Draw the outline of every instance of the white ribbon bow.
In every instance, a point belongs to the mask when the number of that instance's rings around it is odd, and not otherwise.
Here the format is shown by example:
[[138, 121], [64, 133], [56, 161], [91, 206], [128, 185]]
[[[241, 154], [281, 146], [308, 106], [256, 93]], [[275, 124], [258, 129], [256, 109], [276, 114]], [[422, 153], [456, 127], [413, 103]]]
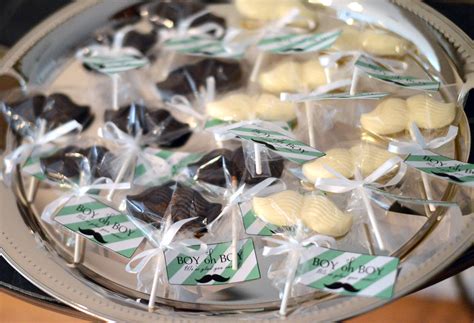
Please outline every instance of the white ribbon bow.
[[441, 137], [436, 138], [429, 141], [425, 141], [424, 137], [414, 122], [411, 125], [411, 131], [413, 135], [415, 140], [411, 142], [406, 142], [400, 141], [394, 142], [390, 142], [388, 149], [391, 152], [398, 154], [414, 154], [419, 153], [425, 150], [431, 150], [436, 149], [455, 139], [458, 133], [458, 128], [454, 126], [450, 126], [446, 135]]
[[[393, 157], [384, 163], [372, 173], [363, 179], [359, 179], [351, 180], [345, 177], [333, 169], [326, 165], [325, 169], [337, 178], [318, 178], [315, 183], [315, 187], [324, 191], [336, 193], [343, 193], [358, 189], [370, 189], [370, 186], [374, 186], [378, 188], [396, 185], [404, 177], [407, 168], [400, 157]], [[396, 175], [391, 180], [384, 184], [375, 183], [376, 181], [391, 171], [398, 163], [399, 169]]]
[[[228, 199], [226, 206], [222, 210], [219, 215], [215, 218], [213, 222], [208, 225], [209, 231], [212, 231], [213, 224], [218, 222], [218, 220], [232, 208], [238, 204], [251, 199], [254, 196], [272, 184], [276, 181], [280, 180], [276, 178], [266, 178], [266, 179], [255, 185], [249, 189], [245, 191], [246, 184], [241, 185]], [[285, 184], [282, 181], [284, 188], [286, 188]]]
[[44, 207], [41, 218], [48, 223], [53, 223], [52, 220], [53, 215], [57, 212], [59, 208], [69, 201], [72, 198], [77, 197], [81, 197], [86, 195], [91, 196], [97, 194], [89, 194], [88, 192], [92, 190], [121, 190], [130, 188], [130, 183], [115, 183], [109, 178], [102, 177], [95, 180], [91, 183], [86, 185], [77, 184], [70, 180], [65, 178], [67, 184], [71, 189]]
[[169, 176], [171, 173], [171, 168], [165, 160], [150, 153], [146, 149], [142, 149], [142, 145], [146, 144], [146, 141], [141, 133], [141, 128], [135, 136], [129, 135], [118, 128], [114, 123], [109, 121], [104, 124], [100, 131], [99, 135], [105, 139], [110, 141], [122, 147], [120, 158], [136, 158], [136, 161], [143, 164], [145, 168], [149, 173], [147, 177], [152, 177]]
[[329, 246], [335, 244], [336, 240], [332, 237], [317, 234], [305, 239], [301, 241], [297, 239], [283, 235], [280, 236], [284, 239], [278, 239], [267, 237], [262, 239], [264, 240], [278, 245], [274, 247], [265, 246], [263, 250], [263, 256], [268, 256], [279, 255], [287, 253], [297, 253], [301, 254], [307, 251], [307, 247], [310, 245], [320, 246], [324, 245]]
[[[207, 251], [207, 245], [198, 239], [185, 239], [177, 242], [173, 242], [176, 235], [183, 225], [198, 218], [196, 217], [181, 220], [174, 223], [165, 228], [161, 233], [161, 238], [156, 248], [146, 250], [138, 254], [130, 260], [125, 269], [128, 273], [140, 274], [152, 258], [159, 257], [163, 257], [166, 250], [175, 250], [180, 253], [193, 256], [202, 254]], [[196, 245], [200, 245], [197, 250], [190, 247]], [[137, 261], [139, 262], [135, 265], [134, 265]]]
[[46, 133], [46, 120], [40, 119], [37, 126], [33, 129], [32, 133], [24, 138], [27, 143], [23, 143], [10, 153], [4, 157], [4, 181], [8, 186], [11, 182], [11, 177], [17, 165], [22, 165], [30, 157], [36, 157], [46, 152], [51, 149], [51, 143], [61, 137], [75, 130], [82, 131], [82, 125], [77, 122], [78, 121], [73, 120], [61, 125]]

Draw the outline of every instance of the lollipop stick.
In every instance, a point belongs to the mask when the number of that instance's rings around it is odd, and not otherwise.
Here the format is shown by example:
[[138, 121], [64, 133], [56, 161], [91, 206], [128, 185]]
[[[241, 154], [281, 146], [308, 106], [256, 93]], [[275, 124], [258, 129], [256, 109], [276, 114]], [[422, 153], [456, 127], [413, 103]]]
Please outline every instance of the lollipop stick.
[[258, 77], [262, 64], [264, 60], [265, 54], [264, 52], [260, 52], [257, 57], [256, 61], [251, 72], [250, 77], [250, 83], [254, 83], [257, 81]]
[[116, 111], [119, 109], [118, 102], [118, 74], [114, 74], [111, 76], [112, 80], [112, 108], [115, 112]]
[[311, 147], [315, 147], [316, 145], [316, 141], [314, 131], [314, 123], [312, 111], [312, 106], [311, 102], [307, 101], [305, 101], [305, 110], [307, 122], [309, 141]]
[[[385, 248], [380, 230], [379, 230], [374, 211], [370, 202], [370, 200], [366, 191], [362, 186], [359, 190], [363, 200], [363, 202], [366, 208], [370, 224], [374, 233], [375, 239], [378, 246], [380, 250], [385, 250]], [[362, 177], [362, 176], [359, 168], [356, 168], [356, 173], [355, 171], [356, 179], [361, 181]]]
[[[426, 197], [429, 200], [433, 200], [433, 196], [432, 191], [430, 184], [429, 179], [426, 173], [421, 172], [421, 176], [424, 189]], [[410, 135], [412, 140], [416, 142], [416, 137], [411, 127], [409, 129]], [[432, 212], [436, 211], [436, 209], [435, 205], [431, 204], [428, 205], [430, 211]]]
[[363, 226], [364, 232], [366, 236], [368, 244], [369, 253], [370, 255], [374, 255], [375, 253], [373, 245], [372, 237], [371, 237], [369, 228], [366, 222], [365, 224], [364, 222]]
[[354, 71], [351, 84], [350, 91], [350, 95], [355, 95], [359, 80], [360, 76], [360, 72], [358, 68], [355, 68]]
[[76, 233], [75, 236], [74, 254], [73, 257], [73, 263], [76, 265], [82, 262], [84, 246], [84, 239], [80, 235]]
[[[238, 218], [238, 213], [237, 206], [232, 207], [232, 242], [231, 246], [232, 254], [232, 269], [237, 271], [238, 267], [238, 246], [237, 248], [238, 240], [237, 228]], [[233, 175], [232, 182], [232, 189], [234, 194], [237, 189], [238, 184], [237, 182], [237, 178]]]
[[155, 301], [158, 287], [158, 281], [160, 276], [161, 270], [162, 265], [163, 267], [163, 258], [164, 258], [161, 254], [158, 258], [158, 262], [155, 271], [152, 286], [152, 291], [151, 289], [150, 296], [148, 306], [148, 311], [151, 312], [154, 310]]
[[280, 315], [285, 316], [287, 313], [287, 308], [288, 302], [291, 292], [293, 285], [294, 280], [296, 273], [297, 268], [299, 261], [299, 255], [295, 254], [291, 254], [290, 258], [289, 269], [285, 285], [279, 312]]
[[39, 182], [36, 177], [32, 176], [30, 178], [27, 194], [27, 202], [30, 203], [34, 201], [37, 191], [39, 184]]
[[[124, 163], [122, 165], [116, 177], [115, 182], [116, 183], [118, 183], [122, 181], [129, 167], [133, 157], [134, 157], [133, 154], [129, 154], [126, 159]], [[112, 200], [116, 190], [112, 189], [108, 192], [110, 193], [107, 196], [107, 200], [111, 201]]]
[[262, 174], [262, 165], [261, 154], [261, 150], [259, 144], [255, 143], [253, 144], [254, 148], [255, 166], [257, 176]]

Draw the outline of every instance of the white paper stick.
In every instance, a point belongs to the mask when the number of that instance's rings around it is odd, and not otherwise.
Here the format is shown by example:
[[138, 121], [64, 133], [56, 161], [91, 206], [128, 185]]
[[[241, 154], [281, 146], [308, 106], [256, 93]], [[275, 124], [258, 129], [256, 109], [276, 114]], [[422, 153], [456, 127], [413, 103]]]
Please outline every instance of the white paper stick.
[[37, 189], [38, 191], [39, 182], [37, 178], [33, 176], [30, 176], [30, 180], [29, 181], [27, 194], [26, 198], [28, 203], [32, 203], [34, 200], [36, 195]]
[[350, 95], [355, 95], [359, 80], [360, 76], [360, 72], [358, 68], [356, 67], [355, 66], [350, 89]]
[[163, 265], [164, 259], [163, 261], [164, 255], [160, 255], [159, 257], [158, 255], [158, 262], [156, 267], [152, 284], [152, 287], [148, 304], [148, 311], [151, 312], [154, 310], [156, 295], [157, 295], [158, 283], [161, 272], [161, 269]]
[[254, 148], [255, 166], [257, 176], [262, 174], [262, 165], [261, 152], [260, 145], [256, 143], [254, 143]]
[[308, 131], [309, 141], [310, 146], [314, 148], [316, 147], [316, 140], [314, 130], [314, 123], [312, 110], [313, 108], [313, 103], [309, 101], [305, 101], [305, 110], [307, 122]]
[[[363, 186], [359, 190], [363, 200], [363, 202], [366, 208], [370, 224], [372, 228], [378, 248], [381, 250], [385, 250], [385, 248], [381, 233], [378, 226], [375, 216], [375, 214], [369, 199], [367, 192]], [[355, 176], [356, 180], [362, 180], [361, 170], [357, 167], [355, 172]]]
[[77, 264], [81, 263], [83, 254], [84, 241], [82, 236], [81, 235], [76, 233], [75, 236], [74, 254], [73, 259], [73, 264], [77, 265]]
[[373, 248], [373, 243], [369, 228], [368, 227], [367, 223], [363, 223], [363, 225], [364, 233], [365, 233], [368, 244], [368, 248], [370, 256], [371, 255], [375, 255], [374, 246]]
[[118, 74], [114, 74], [111, 76], [112, 82], [112, 108], [115, 112], [116, 111], [119, 109], [118, 102], [118, 88], [119, 78]]
[[[232, 269], [237, 271], [238, 267], [238, 247], [237, 249], [238, 239], [237, 229], [238, 221], [238, 207], [236, 204], [232, 209], [232, 241], [231, 245], [232, 255]], [[235, 194], [238, 185], [237, 178], [234, 176], [232, 179], [232, 193]]]
[[[121, 182], [123, 179], [130, 164], [132, 160], [135, 156], [133, 154], [129, 153], [125, 161], [122, 165], [118, 173], [114, 182], [117, 183]], [[107, 196], [107, 200], [110, 201], [112, 200], [115, 193], [115, 189], [111, 189], [109, 192], [109, 194]]]
[[[426, 197], [429, 200], [433, 200], [433, 195], [428, 176], [426, 173], [420, 171], [421, 175], [422, 181]], [[416, 137], [411, 128], [410, 126], [409, 131], [412, 140], [416, 142]], [[432, 204], [428, 205], [430, 211], [432, 212], [436, 211], [436, 206]]]
[[261, 67], [265, 57], [265, 53], [264, 52], [260, 52], [258, 55], [252, 70], [250, 76], [250, 83], [254, 83], [257, 82]]

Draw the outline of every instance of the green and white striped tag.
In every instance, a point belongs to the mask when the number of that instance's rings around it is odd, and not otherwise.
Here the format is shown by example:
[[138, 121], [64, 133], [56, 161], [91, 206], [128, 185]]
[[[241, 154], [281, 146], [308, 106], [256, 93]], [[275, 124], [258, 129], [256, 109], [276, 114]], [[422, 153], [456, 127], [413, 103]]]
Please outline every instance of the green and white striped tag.
[[127, 71], [140, 68], [146, 66], [149, 62], [147, 58], [143, 57], [126, 54], [120, 56], [110, 55], [100, 55], [84, 57], [82, 59], [83, 63], [90, 68], [99, 72], [110, 75]]
[[308, 93], [310, 94], [296, 93], [298, 94], [281, 93], [280, 97], [282, 101], [299, 102], [311, 101], [334, 100], [344, 100], [348, 99], [352, 100], [357, 99], [379, 99], [390, 95], [390, 93], [384, 92], [366, 92], [362, 93], [357, 93], [352, 95], [349, 93], [320, 94], [314, 94]]
[[31, 157], [27, 159], [25, 163], [22, 167], [22, 172], [23, 172], [36, 178], [40, 181], [42, 181], [46, 179], [46, 177], [43, 172], [41, 168], [40, 159], [40, 157]]
[[319, 289], [338, 294], [377, 297], [387, 299], [391, 298], [397, 275], [399, 260], [398, 258], [383, 256], [376, 256], [340, 251], [313, 246], [308, 251], [300, 262], [298, 269], [296, 282], [301, 283], [312, 288]]
[[80, 234], [89, 240], [107, 248], [127, 258], [131, 257], [139, 246], [145, 237], [144, 233], [137, 228], [129, 219], [127, 215], [123, 214], [91, 197], [86, 195], [81, 197], [71, 198], [60, 210], [53, 219], [73, 232]]
[[261, 277], [260, 271], [252, 239], [238, 240], [238, 257], [239, 265], [237, 270], [233, 270], [231, 261], [232, 257], [231, 248], [231, 242], [227, 242], [208, 245], [208, 250], [204, 254], [196, 256], [190, 256], [182, 254], [175, 250], [169, 249], [165, 252], [166, 265], [168, 281], [172, 285], [222, 285], [250, 281], [258, 279]]
[[376, 62], [370, 58], [362, 54], [355, 63], [355, 67], [362, 71], [369, 76], [376, 79], [392, 84], [402, 87], [413, 89], [421, 90], [434, 91], [438, 91], [440, 86], [439, 82], [429, 79], [420, 79], [410, 76], [406, 76], [398, 75], [392, 72], [386, 68], [381, 66]]
[[443, 156], [442, 156], [426, 150], [416, 154], [410, 154], [405, 160], [406, 164], [423, 172], [441, 179], [446, 180], [452, 183], [474, 187], [474, 164], [465, 163]]
[[260, 50], [277, 54], [286, 54], [303, 53], [320, 51], [331, 47], [341, 34], [340, 30], [317, 34], [288, 34], [277, 36], [272, 36], [264, 38], [259, 42], [258, 47]]
[[239, 206], [245, 230], [246, 233], [250, 235], [265, 236], [272, 236], [278, 229], [278, 227], [271, 224], [266, 223], [256, 216], [253, 210], [251, 201], [239, 204]]
[[210, 37], [202, 36], [188, 36], [166, 40], [163, 44], [166, 49], [188, 55], [197, 56], [228, 58], [241, 58], [244, 54], [244, 49], [229, 51], [224, 46], [222, 40]]
[[321, 157], [326, 154], [308, 145], [289, 136], [282, 132], [268, 129], [260, 125], [254, 125], [250, 124], [228, 130], [228, 132], [233, 134], [239, 138], [253, 142], [264, 146], [287, 159], [299, 164], [302, 164]]
[[183, 172], [189, 164], [196, 162], [204, 155], [201, 153], [173, 152], [175, 151], [164, 150], [147, 147], [145, 149], [145, 153], [155, 156], [165, 161], [168, 168], [159, 178], [149, 177], [149, 171], [143, 163], [138, 163], [135, 169], [134, 178], [134, 183], [138, 185], [148, 186], [151, 185], [158, 185], [169, 180]]

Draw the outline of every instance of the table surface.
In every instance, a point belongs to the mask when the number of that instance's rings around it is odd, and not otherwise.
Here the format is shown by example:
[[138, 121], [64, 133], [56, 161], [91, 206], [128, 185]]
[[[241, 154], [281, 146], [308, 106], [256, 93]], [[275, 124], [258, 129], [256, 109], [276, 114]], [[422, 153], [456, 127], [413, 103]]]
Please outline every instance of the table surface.
[[[50, 14], [72, 1], [68, 0], [2, 0], [0, 4], [0, 46], [10, 47], [27, 32]], [[11, 267], [4, 258], [0, 257], [0, 289], [4, 289], [31, 302], [63, 312], [67, 312], [75, 316], [83, 316], [42, 291], [27, 280]], [[462, 1], [450, 0], [431, 0], [426, 2], [453, 21], [473, 39], [474, 35], [474, 1], [466, 0]], [[474, 265], [474, 247], [471, 247], [444, 271], [435, 277], [425, 285], [419, 288], [422, 289], [457, 274]], [[470, 95], [465, 108], [472, 129], [474, 129], [474, 96]], [[471, 155], [468, 162], [474, 163], [474, 155], [471, 148]]]

